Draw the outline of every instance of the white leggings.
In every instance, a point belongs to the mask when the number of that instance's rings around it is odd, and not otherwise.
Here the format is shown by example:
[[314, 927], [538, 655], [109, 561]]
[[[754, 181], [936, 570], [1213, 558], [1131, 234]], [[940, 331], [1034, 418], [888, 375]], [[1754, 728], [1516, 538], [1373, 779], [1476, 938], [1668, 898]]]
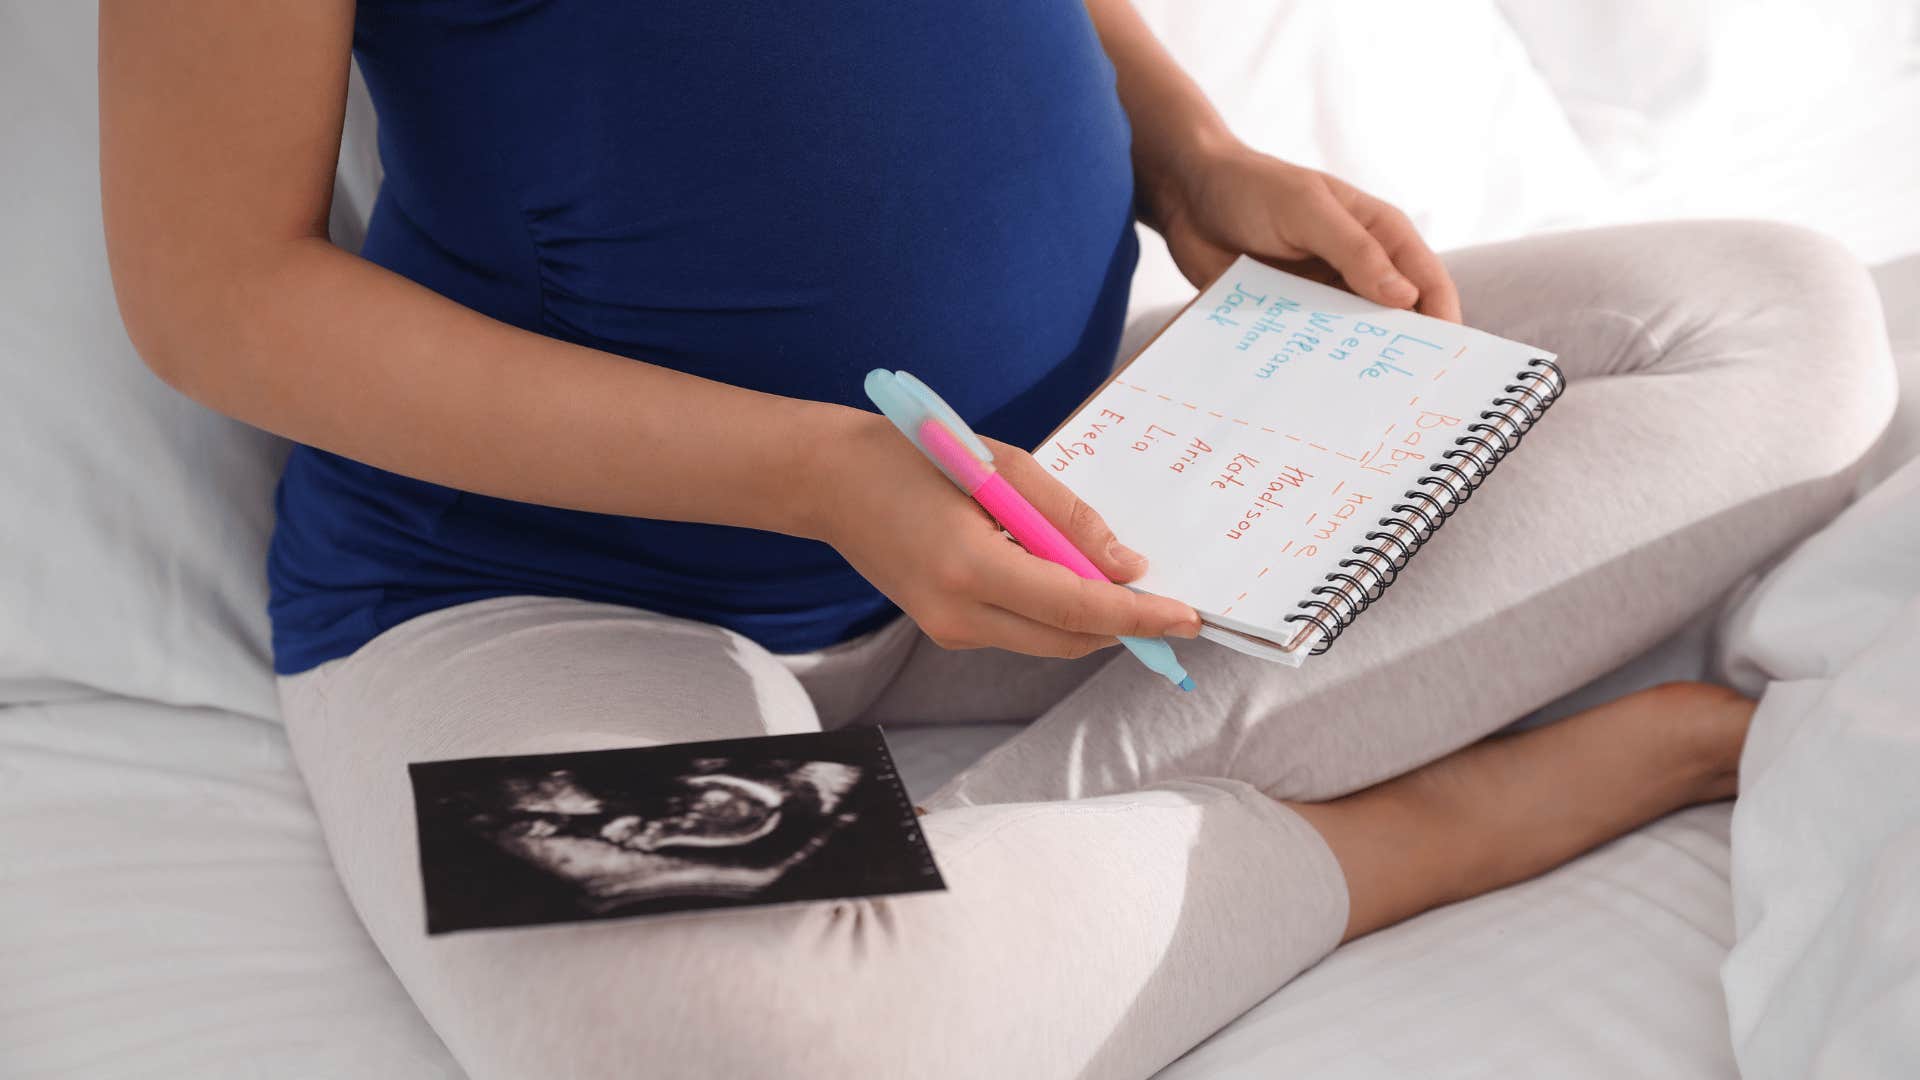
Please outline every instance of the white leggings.
[[[371, 934], [454, 1055], [473, 1077], [1144, 1078], [1292, 978], [1336, 945], [1346, 921], [1346, 881], [1319, 834], [1276, 799], [1319, 800], [1366, 787], [1456, 750], [1650, 646], [1772, 554], [1826, 521], [1844, 499], [1852, 467], [1886, 423], [1894, 397], [1879, 302], [1864, 272], [1834, 244], [1785, 226], [1689, 222], [1551, 235], [1451, 255], [1469, 323], [1559, 352], [1571, 386], [1533, 434], [1329, 653], [1291, 671], [1198, 642], [1178, 646], [1201, 689], [1181, 696], [1115, 650], [1074, 662], [938, 650], [905, 621], [822, 653], [781, 657], [716, 627], [608, 605], [513, 597], [439, 611], [390, 630], [352, 655], [281, 681], [285, 719], [342, 879]], [[923, 825], [949, 889], [942, 893], [425, 938], [406, 761], [624, 746], [796, 731], [853, 722], [934, 723], [1006, 719], [1034, 721], [928, 800]]]

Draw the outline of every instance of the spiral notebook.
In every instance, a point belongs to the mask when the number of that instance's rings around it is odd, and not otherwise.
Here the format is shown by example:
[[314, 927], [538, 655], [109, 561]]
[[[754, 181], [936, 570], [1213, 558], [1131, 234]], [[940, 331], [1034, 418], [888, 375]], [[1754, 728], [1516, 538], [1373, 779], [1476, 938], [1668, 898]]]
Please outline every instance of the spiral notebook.
[[1239, 651], [1297, 666], [1309, 655], [1324, 652], [1385, 589], [1552, 404], [1565, 385], [1553, 353], [1457, 324], [1379, 305], [1243, 257], [1228, 268], [1034, 452], [1036, 457], [1099, 512], [1125, 542], [1148, 556], [1150, 569], [1133, 587], [1186, 601], [1203, 616], [1203, 636]]

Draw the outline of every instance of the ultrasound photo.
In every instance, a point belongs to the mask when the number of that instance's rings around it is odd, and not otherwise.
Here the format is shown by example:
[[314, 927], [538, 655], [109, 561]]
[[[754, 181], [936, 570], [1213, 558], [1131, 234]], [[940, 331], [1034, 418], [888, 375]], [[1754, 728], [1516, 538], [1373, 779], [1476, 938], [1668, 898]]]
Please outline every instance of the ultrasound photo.
[[941, 890], [945, 887], [879, 728], [863, 726], [832, 731], [622, 749], [411, 763], [429, 934], [703, 909]]

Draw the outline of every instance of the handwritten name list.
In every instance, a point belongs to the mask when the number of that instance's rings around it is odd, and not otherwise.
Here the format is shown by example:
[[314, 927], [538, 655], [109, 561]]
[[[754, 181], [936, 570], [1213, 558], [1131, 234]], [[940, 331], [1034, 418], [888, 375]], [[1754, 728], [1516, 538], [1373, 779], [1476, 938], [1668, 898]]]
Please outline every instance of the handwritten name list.
[[1138, 587], [1187, 600], [1213, 622], [1278, 639], [1293, 636], [1284, 619], [1403, 502], [1409, 489], [1511, 385], [1530, 358], [1552, 354], [1458, 325], [1386, 308], [1242, 257], [1061, 428], [1035, 456], [1105, 516], [1123, 540], [1149, 556], [1150, 570]]

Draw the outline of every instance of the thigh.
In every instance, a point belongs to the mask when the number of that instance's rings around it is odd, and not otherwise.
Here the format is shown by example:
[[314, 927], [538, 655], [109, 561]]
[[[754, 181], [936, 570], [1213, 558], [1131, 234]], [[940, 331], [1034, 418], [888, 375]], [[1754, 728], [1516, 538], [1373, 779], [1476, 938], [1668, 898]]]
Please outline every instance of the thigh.
[[1243, 783], [1220, 779], [1169, 782], [1151, 790], [1076, 802], [958, 808], [921, 819], [948, 891], [426, 937], [406, 762], [425, 758], [599, 748], [812, 729], [815, 715], [799, 680], [781, 661], [722, 629], [603, 605], [548, 599], [508, 599], [469, 605], [412, 620], [345, 659], [282, 682], [286, 719], [341, 877], [376, 943], [462, 1067], [475, 1078], [534, 1076], [699, 1078], [716, 1076], [1145, 1077], [1266, 995], [1336, 944], [1347, 919], [1345, 884], [1334, 856], [1302, 817]]
[[1096, 795], [1182, 775], [1235, 776], [1283, 798], [1325, 799], [1377, 782], [1459, 748], [1644, 650], [1721, 595], [1762, 560], [1826, 521], [1845, 500], [1850, 471], [1885, 423], [1891, 407], [1890, 367], [1872, 282], [1832, 243], [1793, 228], [1738, 223], [1688, 223], [1549, 235], [1450, 256], [1469, 321], [1558, 352], [1570, 379], [1566, 393], [1531, 434], [1330, 652], [1287, 670], [1201, 642], [1176, 645], [1199, 690], [1178, 695], [1125, 657], [1112, 658], [1029, 728], [927, 800], [929, 806]]
[[411, 760], [419, 757], [580, 750], [819, 730], [811, 703], [798, 681], [767, 652], [739, 635], [712, 625], [612, 605], [561, 598], [507, 596], [436, 611], [389, 630], [350, 656], [280, 681], [290, 739], [305, 765], [352, 768], [354, 755]]
[[937, 645], [903, 614], [875, 631], [821, 650], [800, 654], [776, 654], [777, 662], [796, 677], [813, 704], [822, 728], [835, 729], [851, 723], [879, 724], [889, 727], [1031, 721], [1099, 668], [1092, 657], [1075, 660], [1035, 657], [994, 649], [948, 650]]
[[888, 681], [859, 716], [859, 721], [892, 727], [935, 724], [1031, 722], [1103, 667], [1106, 652], [1076, 659], [1036, 657], [995, 649], [948, 650], [939, 646], [909, 622], [904, 632], [912, 639]]
[[[388, 631], [349, 656], [280, 681], [282, 710], [297, 761], [319, 814], [337, 872], [368, 931], [429, 1021], [470, 1076], [588, 1075], [567, 1069], [561, 1051], [592, 1053], [590, 1027], [612, 1029], [621, 1021], [595, 1012], [589, 996], [609, 973], [579, 946], [609, 942], [601, 925], [473, 932], [427, 938], [408, 764], [420, 760], [613, 748], [817, 730], [812, 704], [793, 675], [762, 649], [721, 628], [614, 606], [556, 598], [508, 597], [433, 612]], [[497, 1047], [497, 1036], [507, 1033], [553, 1060], [536, 1064], [529, 1055]], [[671, 985], [656, 985], [651, 992], [671, 997]]]
[[338, 872], [363, 919], [383, 947], [417, 938], [423, 919], [406, 763], [423, 760], [600, 749], [817, 730], [813, 707], [794, 677], [754, 644], [718, 627], [607, 605], [557, 598], [507, 597], [432, 612], [394, 628], [347, 657], [280, 681], [282, 712], [294, 753], [325, 827]]

